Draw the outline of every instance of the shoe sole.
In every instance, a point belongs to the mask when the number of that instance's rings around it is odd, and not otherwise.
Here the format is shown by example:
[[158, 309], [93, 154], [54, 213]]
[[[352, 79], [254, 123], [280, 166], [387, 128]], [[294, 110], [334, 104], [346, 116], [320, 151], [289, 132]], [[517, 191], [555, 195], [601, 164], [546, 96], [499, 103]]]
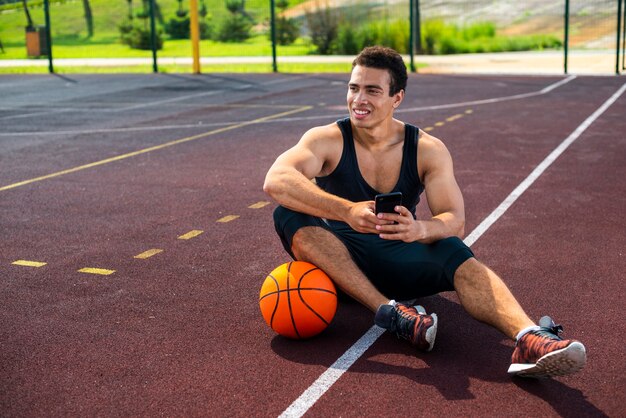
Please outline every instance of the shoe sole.
[[425, 338], [429, 345], [426, 351], [430, 351], [433, 349], [436, 337], [437, 331], [438, 322], [438, 318], [436, 314], [434, 313], [433, 313], [429, 315], [431, 316], [433, 320], [433, 324], [426, 332]]
[[534, 364], [521, 364], [517, 363], [513, 364], [509, 367], [508, 373], [514, 375], [523, 377], [540, 378], [569, 375], [582, 369], [586, 363], [586, 350], [582, 343], [578, 342], [575, 342], [562, 349], [547, 354], [542, 357]]
[[[437, 333], [438, 319], [437, 315], [434, 312], [428, 315], [433, 318], [433, 325], [427, 330], [425, 335], [425, 339], [429, 345], [424, 351], [430, 352], [433, 349]], [[420, 305], [415, 305], [414, 307], [418, 313], [422, 314], [427, 315], [426, 311], [424, 307]]]

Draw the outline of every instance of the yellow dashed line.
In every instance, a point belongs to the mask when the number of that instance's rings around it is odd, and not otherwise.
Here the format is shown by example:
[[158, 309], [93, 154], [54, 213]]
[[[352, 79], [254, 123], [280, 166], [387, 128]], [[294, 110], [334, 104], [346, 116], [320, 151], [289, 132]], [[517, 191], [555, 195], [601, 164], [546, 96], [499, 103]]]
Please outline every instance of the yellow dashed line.
[[42, 262], [33, 261], [25, 260], [16, 260], [11, 264], [15, 265], [38, 268], [46, 265], [48, 263]]
[[262, 208], [270, 204], [270, 202], [266, 201], [260, 201], [258, 202], [253, 204], [247, 207], [253, 209], [257, 209]]
[[464, 112], [467, 114], [472, 114], [473, 112], [473, 110], [471, 109], [469, 109]]
[[463, 117], [465, 115], [461, 114], [456, 114], [446, 119], [446, 121], [451, 122], [452, 122], [458, 119]]
[[178, 139], [161, 144], [105, 159], [91, 163], [30, 179], [0, 187], [0, 192], [33, 183], [96, 167], [102, 165], [126, 159], [158, 150], [192, 141], [194, 141], [214, 135], [219, 134], [247, 126], [261, 123], [296, 113], [305, 111], [311, 109], [313, 106], [302, 106], [294, 109], [244, 122], [234, 124], [195, 135]]
[[224, 223], [232, 221], [240, 217], [239, 215], [228, 215], [224, 217], [217, 220], [217, 222]]
[[91, 274], [102, 275], [110, 275], [116, 272], [115, 271], [115, 270], [102, 269], [98, 268], [83, 268], [79, 270], [78, 271], [78, 272]]
[[437, 121], [434, 125], [437, 127], [440, 127], [444, 125], [445, 123], [440, 121], [438, 123]]
[[161, 249], [151, 249], [135, 256], [134, 257], [134, 258], [139, 259], [146, 259], [151, 257], [159, 253], [163, 252], [163, 250]]
[[435, 128], [430, 126], [425, 128], [424, 129], [425, 132], [429, 132], [433, 130]]
[[203, 233], [205, 231], [199, 230], [193, 230], [189, 232], [178, 237], [178, 239], [184, 240], [188, 240], [193, 238]]

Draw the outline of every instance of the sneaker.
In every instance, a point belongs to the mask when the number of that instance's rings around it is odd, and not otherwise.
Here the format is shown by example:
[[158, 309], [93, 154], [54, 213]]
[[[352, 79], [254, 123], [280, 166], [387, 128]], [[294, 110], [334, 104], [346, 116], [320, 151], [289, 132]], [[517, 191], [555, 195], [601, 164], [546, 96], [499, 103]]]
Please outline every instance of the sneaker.
[[540, 330], [530, 331], [522, 336], [517, 342], [512, 357], [511, 365], [508, 370], [509, 374], [527, 377], [546, 377], [567, 375], [581, 370], [586, 362], [586, 351], [583, 344], [575, 340], [564, 340], [557, 335], [563, 330], [562, 326], [555, 324], [550, 317], [545, 316], [539, 321]]
[[437, 330], [437, 315], [433, 313], [428, 315], [422, 306], [408, 306], [397, 302], [395, 306], [389, 305], [381, 305], [378, 309], [375, 316], [375, 324], [386, 329], [400, 337], [408, 340], [420, 350], [429, 351], [433, 349]]

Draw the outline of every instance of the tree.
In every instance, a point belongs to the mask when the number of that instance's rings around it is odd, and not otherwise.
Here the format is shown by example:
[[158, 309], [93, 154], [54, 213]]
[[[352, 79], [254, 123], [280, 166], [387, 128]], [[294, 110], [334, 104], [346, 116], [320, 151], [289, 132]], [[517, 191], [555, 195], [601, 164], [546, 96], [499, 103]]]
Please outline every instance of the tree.
[[88, 36], [89, 38], [93, 37], [94, 33], [93, 17], [90, 2], [89, 0], [83, 0], [83, 2], [84, 14], [87, 27]]
[[34, 23], [32, 19], [28, 8], [27, 1], [28, 0], [22, 0], [23, 6], [27, 18], [28, 26], [27, 24], [27, 29], [34, 29]]

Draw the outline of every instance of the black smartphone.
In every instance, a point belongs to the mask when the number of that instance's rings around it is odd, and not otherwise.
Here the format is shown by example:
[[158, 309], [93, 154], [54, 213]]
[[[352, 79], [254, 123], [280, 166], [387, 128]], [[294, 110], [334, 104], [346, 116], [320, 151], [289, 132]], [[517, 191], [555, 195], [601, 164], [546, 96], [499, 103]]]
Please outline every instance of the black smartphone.
[[397, 206], [402, 205], [402, 192], [393, 192], [389, 193], [379, 194], [375, 196], [375, 213], [396, 213], [393, 207]]

